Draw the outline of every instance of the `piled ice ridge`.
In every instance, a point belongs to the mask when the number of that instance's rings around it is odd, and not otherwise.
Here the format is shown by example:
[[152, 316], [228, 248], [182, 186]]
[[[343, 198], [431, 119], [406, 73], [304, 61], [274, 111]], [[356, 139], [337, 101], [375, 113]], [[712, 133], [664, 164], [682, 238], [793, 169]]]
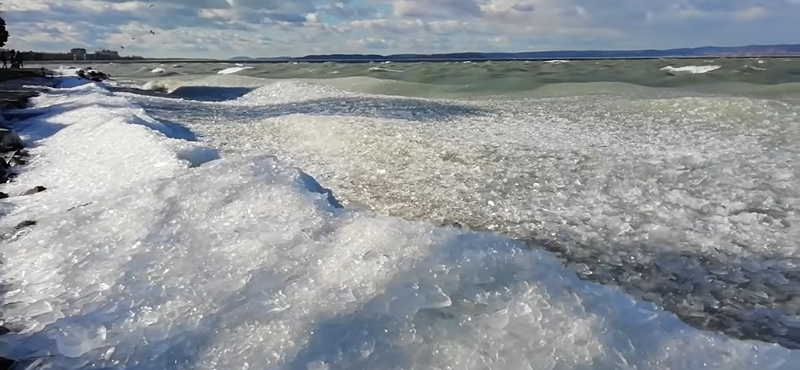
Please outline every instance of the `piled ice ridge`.
[[43, 184], [49, 189], [37, 195], [3, 200], [10, 213], [3, 218], [3, 228], [29, 218], [39, 223], [2, 241], [3, 316], [18, 332], [0, 337], [0, 356], [32, 360], [41, 368], [64, 369], [543, 369], [796, 369], [800, 364], [800, 353], [769, 344], [740, 341], [695, 330], [650, 304], [636, 302], [615, 289], [580, 280], [548, 254], [498, 236], [459, 231], [335, 207], [329, 195], [310, 177], [268, 156], [230, 157], [205, 163], [208, 148], [176, 138], [175, 130], [96, 84], [56, 91], [35, 100], [41, 115], [25, 122], [24, 138], [37, 144], [34, 161], [17, 179], [16, 190]]
[[[694, 326], [742, 338], [769, 341], [800, 350], [800, 328], [796, 316], [800, 309], [800, 187], [797, 179], [800, 147], [797, 143], [800, 106], [772, 100], [721, 96], [689, 96], [681, 90], [629, 87], [624, 84], [580, 84], [552, 87], [571, 96], [562, 98], [484, 98], [471, 100], [413, 99], [343, 91], [328, 81], [282, 81], [261, 87], [236, 100], [212, 106], [189, 101], [155, 102], [139, 99], [169, 118], [177, 111], [176, 119], [231, 150], [269, 151], [314, 175], [320, 182], [334, 189], [343, 203], [360, 204], [380, 213], [409, 219], [459, 223], [529, 241], [534, 248], [546, 248], [558, 254], [586, 279], [621, 286], [626, 292], [672, 311]], [[366, 84], [366, 79], [337, 79], [336, 86]], [[576, 95], [575, 90], [594, 91], [597, 95]]]

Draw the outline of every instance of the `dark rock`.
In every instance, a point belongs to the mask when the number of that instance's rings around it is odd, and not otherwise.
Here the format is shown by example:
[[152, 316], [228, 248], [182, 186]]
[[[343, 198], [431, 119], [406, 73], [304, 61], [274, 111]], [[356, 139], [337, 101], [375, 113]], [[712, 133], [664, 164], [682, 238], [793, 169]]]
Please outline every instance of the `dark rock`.
[[71, 211], [76, 209], [79, 208], [87, 206], [92, 204], [94, 202], [89, 202], [87, 203], [81, 204], [77, 206], [72, 207], [68, 209], [67, 210], [67, 211]]
[[21, 194], [22, 196], [35, 194], [46, 190], [46, 188], [42, 186], [37, 186], [33, 188], [28, 190], [27, 190]]
[[7, 370], [12, 369], [12, 368], [16, 363], [16, 361], [9, 359], [1, 357], [0, 358], [0, 370]]
[[3, 192], [0, 192], [0, 199], [5, 199], [9, 197], [9, 195]]
[[0, 153], [4, 153], [21, 150], [24, 146], [21, 139], [17, 134], [12, 131], [8, 129], [0, 128]]
[[31, 220], [27, 220], [21, 222], [14, 227], [14, 232], [19, 231], [28, 227], [34, 226], [38, 223], [35, 221]]
[[441, 226], [446, 227], [451, 227], [459, 229], [469, 229], [457, 221], [446, 221], [442, 223]]
[[102, 72], [100, 72], [92, 71], [92, 72], [88, 74], [90, 80], [94, 81], [95, 82], [100, 82], [109, 79], [108, 75]]
[[19, 166], [24, 165], [28, 163], [24, 158], [20, 157], [12, 157], [10, 161], [9, 160], [9, 164], [16, 166]]
[[18, 150], [9, 156], [7, 154], [5, 157], [7, 162], [9, 166], [15, 166], [24, 165], [28, 163], [27, 159], [31, 155], [25, 150]]
[[0, 239], [8, 242], [12, 242], [20, 238], [26, 234], [30, 230], [25, 230], [31, 227], [37, 225], [37, 222], [32, 220], [27, 220], [21, 222], [14, 227], [13, 230], [5, 232], [0, 235]]
[[6, 183], [12, 180], [19, 174], [9, 169], [5, 174], [5, 176], [4, 178], [0, 178], [0, 183]]
[[10, 333], [11, 331], [11, 330], [3, 326], [0, 326], [0, 335], [4, 335]]
[[90, 68], [83, 70], [78, 70], [76, 73], [79, 77], [85, 79], [96, 82], [100, 82], [108, 79], [111, 77], [107, 74]]
[[7, 183], [9, 179], [9, 165], [6, 163], [5, 159], [0, 157], [0, 183]]

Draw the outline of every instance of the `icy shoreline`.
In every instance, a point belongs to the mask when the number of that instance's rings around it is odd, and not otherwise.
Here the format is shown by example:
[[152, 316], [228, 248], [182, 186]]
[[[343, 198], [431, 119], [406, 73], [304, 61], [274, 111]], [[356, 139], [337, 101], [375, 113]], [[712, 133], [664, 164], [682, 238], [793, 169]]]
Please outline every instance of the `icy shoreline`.
[[653, 305], [634, 301], [614, 288], [583, 281], [561, 266], [550, 254], [492, 234], [473, 233], [340, 208], [330, 194], [310, 177], [270, 156], [222, 158], [215, 148], [184, 139], [183, 134], [96, 83], [82, 84], [66, 78], [68, 88], [54, 89], [34, 99], [31, 113], [39, 114], [19, 124], [21, 137], [33, 145], [33, 159], [14, 182], [3, 187], [13, 193], [40, 184], [49, 190], [29, 197], [2, 200], [5, 226], [33, 218], [38, 224], [12, 241], [2, 241], [0, 281], [8, 287], [3, 298], [3, 318], [17, 331], [0, 337], [0, 356], [66, 369], [91, 367], [152, 369], [273, 367], [277, 369], [480, 368], [517, 369], [607, 369], [630, 368], [667, 369], [793, 369], [800, 365], [800, 353], [769, 344], [735, 340], [694, 329]]

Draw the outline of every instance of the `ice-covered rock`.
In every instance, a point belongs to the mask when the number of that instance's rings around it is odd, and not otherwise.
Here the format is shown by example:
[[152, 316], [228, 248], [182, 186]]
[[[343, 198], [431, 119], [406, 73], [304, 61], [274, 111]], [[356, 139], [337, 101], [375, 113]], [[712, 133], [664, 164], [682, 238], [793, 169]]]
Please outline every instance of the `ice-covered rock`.
[[43, 186], [39, 186], [41, 185], [37, 186], [36, 186], [23, 192], [21, 195], [32, 195], [46, 190], [47, 189]]
[[10, 129], [0, 128], [0, 153], [4, 153], [17, 151], [22, 149], [24, 146], [18, 134]]

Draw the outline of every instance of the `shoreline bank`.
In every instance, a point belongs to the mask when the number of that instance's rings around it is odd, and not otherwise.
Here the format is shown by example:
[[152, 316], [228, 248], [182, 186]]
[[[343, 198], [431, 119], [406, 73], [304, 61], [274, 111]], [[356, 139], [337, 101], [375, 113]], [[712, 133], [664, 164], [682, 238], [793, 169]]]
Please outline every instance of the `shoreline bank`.
[[[41, 92], [34, 86], [53, 86], [52, 74], [48, 74], [46, 70], [42, 69], [26, 68], [28, 69], [0, 69], [0, 142], [3, 142], [0, 146], [0, 172], [0, 183], [7, 183], [14, 174], [13, 170], [18, 166], [26, 164], [28, 155], [25, 144], [14, 130], [14, 124], [19, 118], [6, 116], [7, 111], [24, 109], [28, 107], [31, 98], [38, 96]], [[0, 240], [5, 241], [6, 237], [14, 237], [14, 233], [18, 232], [27, 227], [35, 225], [35, 221], [23, 221], [15, 226], [10, 234], [0, 235]], [[18, 361], [0, 356], [0, 370], [6, 370], [13, 367]], [[6, 327], [3, 319], [0, 323], [0, 335], [5, 335], [13, 331]], [[0, 199], [6, 199], [13, 195], [0, 192]], [[33, 194], [33, 192], [24, 192], [21, 196]], [[40, 187], [41, 191], [47, 190], [43, 187]], [[5, 211], [0, 216], [5, 216]], [[0, 302], [4, 301], [0, 296]]]
[[0, 69], [0, 111], [5, 111], [11, 109], [20, 109], [26, 106], [30, 98], [38, 95], [39, 91], [34, 88], [25, 88], [25, 86], [48, 86], [48, 82], [52, 83], [52, 72], [42, 68], [26, 68], [22, 69]]
[[[52, 73], [42, 68], [29, 68], [27, 69], [0, 69], [0, 161], [0, 183], [7, 183], [15, 174], [13, 167], [27, 163], [25, 159], [28, 155], [25, 144], [15, 130], [14, 123], [24, 118], [10, 113], [27, 107], [31, 99], [39, 95], [43, 88], [55, 86], [52, 77]], [[0, 192], [0, 198], [8, 198], [8, 194]]]

